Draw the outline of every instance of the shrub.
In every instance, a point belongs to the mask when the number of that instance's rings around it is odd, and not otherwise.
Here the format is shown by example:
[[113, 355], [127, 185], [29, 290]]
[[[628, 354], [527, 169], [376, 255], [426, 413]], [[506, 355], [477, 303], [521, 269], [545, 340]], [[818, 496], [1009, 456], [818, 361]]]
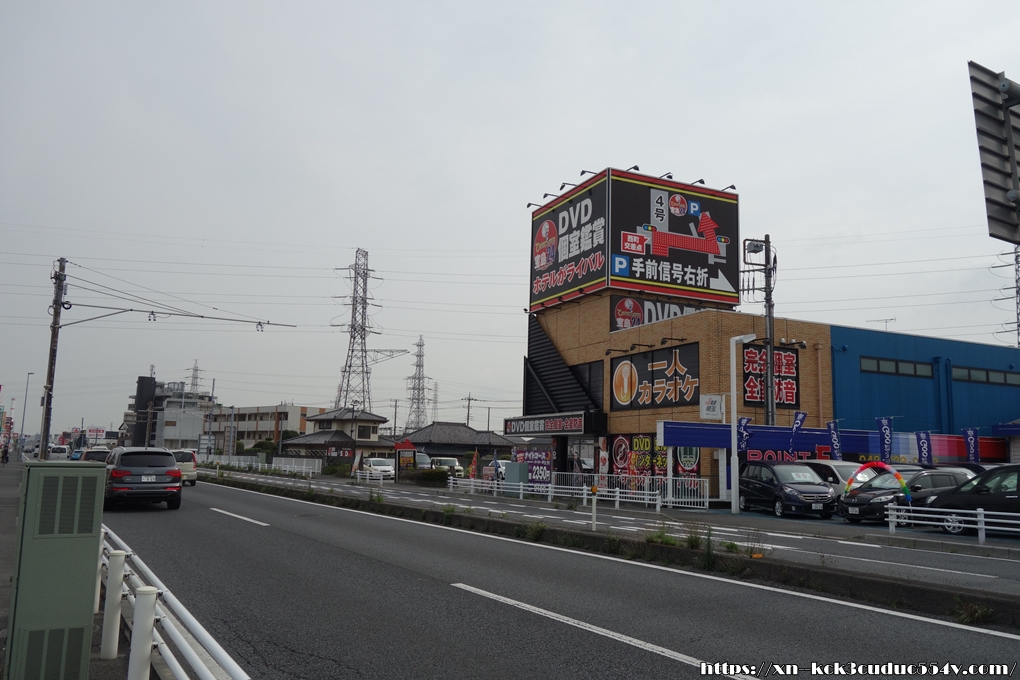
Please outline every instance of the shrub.
[[541, 540], [547, 528], [546, 524], [540, 521], [531, 523], [527, 526], [526, 537], [529, 541], [537, 542]]
[[421, 486], [436, 487], [447, 487], [449, 472], [445, 469], [428, 469], [417, 471], [404, 471], [400, 473], [400, 481], [410, 483]]
[[661, 523], [657, 530], [651, 534], [647, 535], [645, 540], [649, 543], [656, 543], [666, 545], [677, 545], [677, 542], [675, 538], [667, 533], [666, 525]]
[[322, 474], [340, 477], [350, 477], [351, 473], [351, 463], [342, 463], [340, 464], [334, 464], [325, 466], [322, 470]]

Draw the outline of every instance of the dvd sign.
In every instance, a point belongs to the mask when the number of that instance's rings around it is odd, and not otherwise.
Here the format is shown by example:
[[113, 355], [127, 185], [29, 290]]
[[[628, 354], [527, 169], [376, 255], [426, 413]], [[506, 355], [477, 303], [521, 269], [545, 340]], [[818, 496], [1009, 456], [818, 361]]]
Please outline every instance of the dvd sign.
[[552, 202], [535, 211], [532, 217], [531, 284], [530, 304], [533, 309], [558, 301], [561, 296], [572, 295], [605, 287], [607, 279], [607, 248], [608, 224], [607, 207], [608, 172], [603, 172]]
[[698, 311], [703, 307], [689, 305], [677, 302], [666, 302], [658, 300], [651, 300], [633, 296], [611, 295], [610, 300], [611, 311], [610, 318], [610, 332], [629, 329], [674, 318]]

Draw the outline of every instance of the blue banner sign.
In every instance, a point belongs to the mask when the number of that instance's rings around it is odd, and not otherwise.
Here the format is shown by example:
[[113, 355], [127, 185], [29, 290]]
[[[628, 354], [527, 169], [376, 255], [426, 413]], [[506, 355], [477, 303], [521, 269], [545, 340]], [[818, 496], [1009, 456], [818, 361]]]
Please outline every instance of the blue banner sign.
[[931, 435], [930, 431], [921, 431], [915, 433], [917, 442], [918, 456], [918, 461], [921, 466], [933, 466], [933, 461]]
[[807, 415], [807, 413], [802, 411], [796, 411], [793, 419], [789, 451], [794, 453], [795, 439], [797, 434], [803, 425]]
[[842, 460], [841, 449], [840, 435], [837, 421], [830, 421], [826, 423], [831, 446], [831, 459], [839, 461]]
[[750, 436], [747, 426], [753, 418], [747, 417], [742, 417], [738, 419], [738, 451], [746, 451], [748, 440]]
[[979, 457], [978, 430], [975, 428], [966, 428], [961, 431], [964, 438], [968, 463], [979, 463]]
[[881, 462], [888, 464], [891, 462], [892, 450], [892, 418], [888, 417], [878, 417], [876, 420], [879, 436], [879, 449]]

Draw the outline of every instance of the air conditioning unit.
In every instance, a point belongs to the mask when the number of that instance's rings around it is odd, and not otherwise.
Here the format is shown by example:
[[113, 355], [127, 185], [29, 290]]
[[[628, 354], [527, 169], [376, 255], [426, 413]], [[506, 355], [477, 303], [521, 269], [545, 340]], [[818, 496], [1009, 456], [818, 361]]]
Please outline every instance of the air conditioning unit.
[[104, 463], [57, 461], [26, 462], [21, 488], [12, 596], [8, 626], [9, 641], [3, 676], [7, 680], [32, 680], [46, 678], [61, 678], [65, 680], [84, 680], [88, 673], [106, 470]]

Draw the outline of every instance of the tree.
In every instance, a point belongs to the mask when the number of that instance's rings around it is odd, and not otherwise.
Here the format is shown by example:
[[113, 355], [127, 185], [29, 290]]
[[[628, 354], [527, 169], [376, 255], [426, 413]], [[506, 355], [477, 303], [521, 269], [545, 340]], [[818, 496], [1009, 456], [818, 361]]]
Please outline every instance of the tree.
[[275, 453], [277, 449], [276, 443], [271, 439], [268, 438], [257, 442], [252, 446], [251, 450], [254, 451], [270, 453]]
[[243, 453], [245, 449], [243, 440], [237, 440], [235, 446], [235, 454], [239, 454]]
[[286, 440], [300, 436], [299, 432], [292, 430], [283, 430], [281, 434], [281, 439]]

